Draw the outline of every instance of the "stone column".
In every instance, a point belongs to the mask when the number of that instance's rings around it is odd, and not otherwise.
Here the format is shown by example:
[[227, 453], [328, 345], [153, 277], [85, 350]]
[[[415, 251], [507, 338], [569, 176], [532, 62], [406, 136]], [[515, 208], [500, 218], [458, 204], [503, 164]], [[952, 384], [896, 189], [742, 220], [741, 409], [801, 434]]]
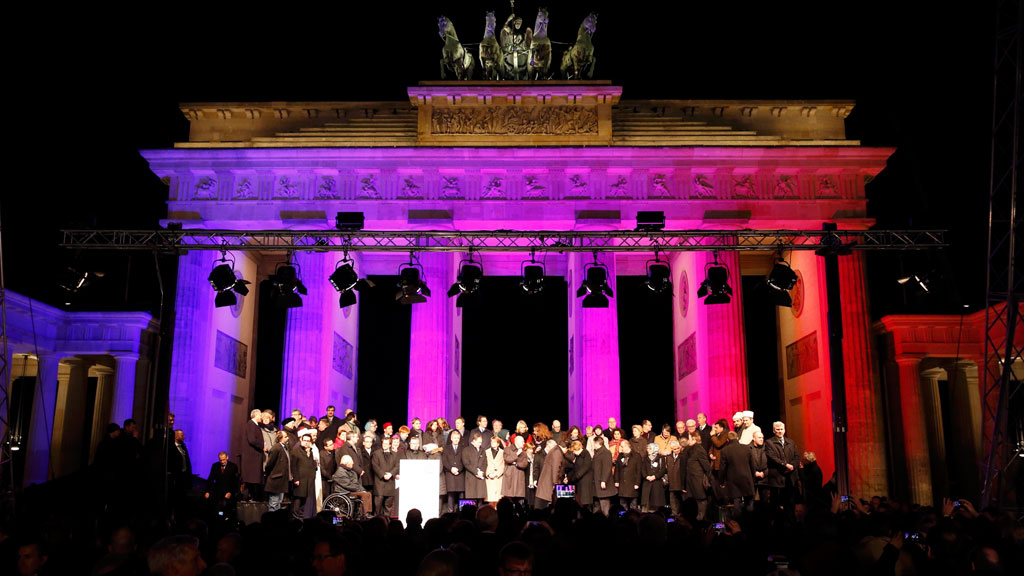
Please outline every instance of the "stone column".
[[110, 418], [112, 422], [122, 425], [125, 420], [133, 417], [134, 396], [136, 385], [137, 364], [140, 354], [129, 352], [112, 352], [115, 362], [115, 373]]
[[847, 409], [847, 442], [850, 492], [858, 496], [888, 494], [888, 480], [882, 394], [880, 383], [873, 373], [869, 307], [867, 295], [863, 252], [856, 252], [839, 258], [839, 275], [842, 304], [843, 356]]
[[938, 368], [932, 368], [921, 373], [921, 386], [926, 426], [924, 431], [927, 435], [932, 473], [933, 494], [949, 495], [946, 457], [945, 440], [939, 386], [939, 379], [946, 374], [945, 370]]
[[[717, 260], [729, 270], [729, 284], [733, 290], [731, 302], [727, 304], [699, 305], [705, 312], [705, 321], [701, 329], [701, 335], [706, 343], [707, 357], [706, 365], [697, 369], [702, 370], [707, 393], [705, 404], [709, 418], [730, 417], [734, 412], [750, 409], [742, 307], [742, 281], [740, 270], [738, 252], [718, 252]], [[715, 259], [714, 253], [707, 252], [703, 265]], [[694, 282], [699, 284], [702, 278]]]
[[80, 455], [83, 438], [83, 429], [88, 366], [85, 360], [77, 357], [69, 357], [61, 362], [58, 372], [58, 388], [54, 414], [53, 433], [51, 443], [51, 457], [53, 464], [54, 477], [61, 477], [81, 469]]
[[931, 478], [931, 466], [927, 434], [927, 428], [924, 403], [921, 392], [920, 371], [920, 358], [904, 357], [896, 359], [899, 370], [900, 403], [909, 489], [912, 502], [922, 505], [931, 505], [933, 501]]
[[[196, 457], [210, 452], [206, 448], [207, 443], [212, 451], [223, 445], [223, 438], [207, 438], [208, 433], [202, 424], [216, 418], [225, 418], [224, 414], [205, 414], [207, 397], [211, 394], [207, 387], [208, 373], [213, 370], [214, 351], [213, 346], [215, 329], [213, 325], [214, 293], [207, 279], [212, 269], [216, 253], [209, 251], [192, 251], [179, 257], [179, 263], [176, 289], [169, 397], [169, 411], [175, 414], [175, 428], [185, 431], [187, 445], [196, 465], [203, 461]], [[164, 415], [157, 415], [157, 421], [161, 421]]]
[[51, 440], [58, 387], [58, 372], [60, 357], [54, 353], [43, 353], [38, 356], [38, 368], [32, 403], [32, 417], [28, 436], [23, 485], [40, 484], [50, 479], [50, 468]]
[[[571, 253], [568, 260], [574, 284], [569, 287], [573, 319], [574, 375], [570, 378], [569, 403], [569, 424], [583, 426], [606, 423], [609, 416], [621, 420], [617, 302], [614, 297], [609, 299], [609, 308], [586, 308], [582, 306], [583, 298], [576, 297], [576, 291], [586, 278], [585, 265], [594, 261], [591, 254]], [[614, 254], [606, 253], [599, 256], [599, 260], [607, 269], [607, 281], [614, 294], [618, 295]]]
[[332, 333], [327, 305], [332, 303], [337, 306], [335, 299], [329, 297], [335, 294], [327, 279], [326, 267], [328, 262], [328, 255], [324, 253], [298, 252], [292, 255], [292, 260], [297, 266], [297, 272], [309, 294], [302, 296], [303, 306], [288, 309], [285, 332], [284, 355], [282, 368], [281, 419], [288, 417], [293, 409], [300, 409], [304, 415], [321, 415], [327, 406], [328, 370], [331, 359], [324, 342], [332, 342]]
[[93, 464], [96, 448], [105, 435], [106, 427], [111, 421], [111, 406], [114, 384], [113, 379], [114, 371], [107, 366], [96, 364], [89, 370], [97, 376], [96, 394], [93, 409], [93, 420], [90, 441], [89, 464]]
[[407, 418], [419, 417], [425, 421], [442, 416], [453, 423], [460, 410], [454, 398], [461, 392], [455, 372], [461, 373], [461, 368], [456, 369], [456, 362], [460, 362], [462, 358], [456, 358], [453, 335], [456, 322], [462, 322], [455, 316], [455, 298], [448, 298], [445, 293], [457, 277], [456, 260], [460, 255], [445, 253], [424, 253], [417, 256], [422, 267], [422, 277], [432, 294], [425, 303], [411, 304], [410, 356]]
[[973, 361], [958, 360], [952, 364], [949, 371], [949, 403], [951, 414], [953, 453], [950, 457], [958, 464], [953, 480], [958, 484], [953, 492], [972, 498], [980, 497], [979, 468], [981, 434], [981, 413], [977, 366]]

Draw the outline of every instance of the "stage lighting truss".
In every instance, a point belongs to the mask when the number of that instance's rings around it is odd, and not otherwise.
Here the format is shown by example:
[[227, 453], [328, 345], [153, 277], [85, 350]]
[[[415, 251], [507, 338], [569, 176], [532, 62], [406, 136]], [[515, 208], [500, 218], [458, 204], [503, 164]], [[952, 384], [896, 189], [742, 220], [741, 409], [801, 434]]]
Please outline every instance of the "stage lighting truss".
[[297, 264], [292, 263], [289, 254], [289, 259], [285, 264], [281, 264], [276, 267], [275, 273], [270, 279], [277, 293], [277, 302], [280, 307], [289, 308], [302, 307], [302, 301], [300, 295], [307, 295], [307, 290], [299, 276], [300, 268]]
[[354, 261], [345, 253], [343, 259], [338, 262], [334, 271], [329, 278], [330, 283], [339, 294], [339, 304], [340, 308], [345, 308], [357, 303], [355, 292], [374, 287], [374, 283], [366, 279], [360, 279], [354, 268]]
[[774, 264], [765, 281], [767, 288], [767, 296], [769, 300], [777, 306], [788, 307], [792, 307], [792, 298], [789, 291], [793, 289], [797, 282], [797, 275], [792, 269], [790, 264], [782, 258], [781, 253]]
[[577, 297], [583, 297], [582, 308], [609, 308], [609, 297], [614, 297], [613, 292], [608, 283], [608, 272], [606, 266], [597, 260], [597, 254], [594, 252], [594, 262], [586, 264], [584, 268], [585, 278], [577, 292]]
[[250, 282], [238, 277], [235, 270], [235, 261], [226, 252], [222, 252], [222, 257], [214, 261], [217, 263], [209, 275], [208, 280], [213, 288], [217, 293], [215, 297], [215, 308], [237, 305], [236, 293], [245, 296], [249, 294], [248, 286]]
[[655, 259], [647, 261], [646, 265], [647, 277], [645, 284], [647, 288], [656, 294], [661, 294], [667, 291], [671, 294], [672, 289], [671, 278], [671, 269], [668, 262], [660, 259], [658, 250], [655, 250]]
[[423, 279], [423, 271], [422, 267], [415, 258], [415, 255], [411, 253], [409, 262], [401, 265], [399, 269], [399, 281], [397, 285], [396, 300], [404, 304], [425, 303], [427, 297], [432, 295], [426, 283]]
[[535, 260], [535, 253], [531, 252], [531, 259], [521, 263], [520, 287], [524, 293], [531, 295], [538, 294], [543, 291], [545, 279], [546, 271], [544, 264]]
[[697, 292], [697, 298], [704, 298], [705, 305], [718, 304], [726, 304], [731, 302], [732, 288], [728, 285], [729, 274], [728, 269], [717, 261], [717, 255], [712, 263], [708, 263], [705, 267], [705, 279], [700, 286]]
[[447, 293], [448, 297], [458, 296], [456, 300], [456, 306], [460, 308], [471, 302], [471, 298], [479, 292], [480, 285], [483, 275], [483, 271], [482, 264], [473, 260], [472, 252], [468, 258], [460, 263], [457, 280], [449, 289]]

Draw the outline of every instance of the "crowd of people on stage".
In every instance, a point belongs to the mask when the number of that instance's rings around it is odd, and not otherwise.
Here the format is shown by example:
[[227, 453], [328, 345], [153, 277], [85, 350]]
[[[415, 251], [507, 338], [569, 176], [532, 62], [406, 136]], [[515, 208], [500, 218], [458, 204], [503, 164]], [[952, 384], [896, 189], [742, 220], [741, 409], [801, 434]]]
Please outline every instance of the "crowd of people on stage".
[[[704, 415], [655, 429], [649, 421], [622, 429], [611, 418], [606, 426], [564, 427], [560, 422], [506, 425], [480, 415], [471, 429], [461, 417], [451, 426], [443, 419], [399, 425], [360, 420], [351, 410], [338, 417], [330, 407], [323, 418], [306, 417], [296, 410], [277, 427], [272, 411], [253, 411], [244, 428], [246, 450], [236, 464], [223, 451], [211, 465], [206, 483], [195, 484], [185, 434], [168, 426], [140, 451], [132, 421], [111, 429], [95, 460], [122, 478], [114, 489], [129, 489], [133, 471], [145, 470], [146, 454], [161, 454], [158, 473], [169, 480], [171, 499], [180, 501], [168, 515], [145, 506], [157, 484], [143, 485], [133, 508], [108, 506], [94, 516], [69, 496], [28, 505], [17, 524], [0, 515], [0, 574], [49, 574], [227, 575], [234, 574], [394, 574], [455, 575], [625, 573], [672, 570], [760, 574], [914, 574], [1018, 573], [1024, 565], [1024, 527], [1011, 513], [992, 508], [978, 510], [967, 500], [945, 500], [941, 509], [878, 498], [844, 500], [826, 485], [811, 453], [800, 453], [781, 422], [774, 423], [767, 439], [749, 411], [710, 423]], [[427, 520], [415, 508], [400, 523], [396, 518], [401, 460], [410, 458], [439, 460], [438, 498], [442, 516]], [[340, 519], [323, 506], [327, 494], [344, 491], [362, 503], [358, 517]], [[241, 509], [260, 509], [259, 522], [241, 521]]]
[[455, 512], [461, 503], [494, 505], [504, 497], [529, 509], [545, 509], [560, 495], [570, 494], [581, 507], [607, 514], [614, 503], [648, 512], [667, 505], [676, 514], [686, 499], [696, 501], [699, 520], [706, 516], [709, 502], [726, 507], [735, 518], [759, 500], [784, 505], [792, 504], [802, 487], [803, 498], [823, 498], [822, 475], [812, 452], [800, 453], [795, 443], [785, 436], [785, 423], [775, 422], [767, 440], [751, 411], [737, 412], [730, 422], [722, 418], [710, 424], [705, 414], [654, 430], [649, 419], [624, 430], [610, 417], [606, 425], [563, 427], [560, 421], [529, 424], [520, 419], [511, 430], [500, 420], [478, 415], [473, 428], [460, 416], [451, 427], [444, 417], [424, 422], [417, 416], [406, 426], [371, 419], [362, 424], [352, 409], [339, 417], [330, 405], [323, 417], [307, 416], [297, 409], [277, 427], [273, 410], [253, 410], [245, 427], [241, 467], [242, 494], [234, 483], [221, 481], [223, 463], [214, 463], [210, 478], [212, 498], [226, 504], [234, 494], [249, 500], [268, 500], [270, 512], [279, 509], [287, 496], [295, 518], [310, 518], [320, 511], [326, 498], [336, 490], [360, 499], [362, 514], [394, 516], [401, 459], [431, 459], [440, 461], [438, 493], [440, 511]]

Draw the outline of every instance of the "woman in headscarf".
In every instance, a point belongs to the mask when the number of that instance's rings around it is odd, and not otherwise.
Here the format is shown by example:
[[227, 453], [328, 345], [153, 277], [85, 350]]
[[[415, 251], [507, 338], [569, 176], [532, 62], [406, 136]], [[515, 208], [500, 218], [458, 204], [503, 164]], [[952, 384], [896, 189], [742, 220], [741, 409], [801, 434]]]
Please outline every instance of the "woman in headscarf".
[[642, 462], [643, 488], [641, 499], [641, 507], [643, 511], [652, 512], [665, 505], [666, 501], [665, 491], [666, 487], [662, 479], [666, 473], [666, 469], [661, 459], [658, 446], [653, 442], [647, 445], [647, 458]]

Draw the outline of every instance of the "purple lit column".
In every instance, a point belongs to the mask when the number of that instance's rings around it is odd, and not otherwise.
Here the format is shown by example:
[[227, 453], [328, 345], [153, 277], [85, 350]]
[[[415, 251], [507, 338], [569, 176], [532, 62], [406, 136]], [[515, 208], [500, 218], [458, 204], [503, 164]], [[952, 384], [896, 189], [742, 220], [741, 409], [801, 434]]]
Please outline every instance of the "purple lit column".
[[[569, 424], [583, 427], [587, 425], [604, 424], [610, 416], [620, 420], [620, 385], [617, 304], [615, 298], [610, 298], [609, 308], [582, 308], [583, 298], [576, 298], [576, 291], [585, 279], [584, 264], [594, 261], [591, 254], [572, 253], [568, 257], [573, 285], [569, 285], [572, 315], [570, 333], [573, 339], [569, 397]], [[608, 281], [613, 293], [618, 296], [614, 254], [606, 253], [599, 256], [599, 261], [607, 267]]]
[[[734, 412], [749, 409], [749, 400], [742, 307], [742, 280], [739, 263], [738, 252], [726, 251], [717, 253], [717, 261], [728, 269], [728, 281], [733, 291], [730, 304], [700, 305], [705, 313], [700, 331], [701, 338], [705, 343], [706, 365], [698, 367], [702, 374], [704, 402], [709, 420], [720, 418], [730, 419]], [[709, 251], [706, 255], [706, 262], [712, 262], [716, 256]]]
[[210, 251], [192, 251], [180, 256], [176, 289], [174, 326], [169, 393], [169, 411], [175, 414], [175, 428], [183, 430], [195, 467], [210, 460], [208, 454], [220, 449], [224, 440], [204, 430], [203, 424], [219, 418], [225, 418], [224, 414], [206, 413], [207, 399], [212, 393], [208, 386], [208, 373], [214, 369], [213, 323], [214, 293], [208, 281], [217, 254]]
[[282, 370], [281, 419], [288, 417], [293, 409], [300, 409], [304, 415], [321, 415], [329, 403], [327, 394], [330, 353], [325, 343], [331, 342], [332, 330], [328, 305], [338, 306], [332, 298], [335, 294], [327, 279], [328, 254], [322, 253], [298, 252], [293, 255], [292, 261], [297, 264], [299, 276], [309, 293], [302, 297], [303, 306], [288, 310], [285, 333], [284, 354]]
[[43, 353], [38, 355], [36, 383], [32, 403], [32, 417], [27, 441], [24, 477], [23, 485], [40, 484], [49, 479], [51, 441], [58, 388], [58, 373], [60, 357], [53, 353]]
[[420, 263], [423, 267], [424, 278], [433, 295], [424, 303], [412, 304], [408, 401], [408, 419], [419, 416], [423, 421], [443, 416], [452, 423], [459, 411], [461, 351], [456, 352], [455, 331], [462, 318], [455, 315], [455, 299], [446, 297], [446, 291], [455, 280], [456, 272], [455, 260], [459, 255], [444, 253], [425, 253], [418, 256]]
[[127, 352], [117, 352], [112, 354], [115, 360], [115, 370], [110, 421], [120, 424], [125, 420], [133, 417], [133, 407], [136, 382], [136, 370], [139, 354]]

